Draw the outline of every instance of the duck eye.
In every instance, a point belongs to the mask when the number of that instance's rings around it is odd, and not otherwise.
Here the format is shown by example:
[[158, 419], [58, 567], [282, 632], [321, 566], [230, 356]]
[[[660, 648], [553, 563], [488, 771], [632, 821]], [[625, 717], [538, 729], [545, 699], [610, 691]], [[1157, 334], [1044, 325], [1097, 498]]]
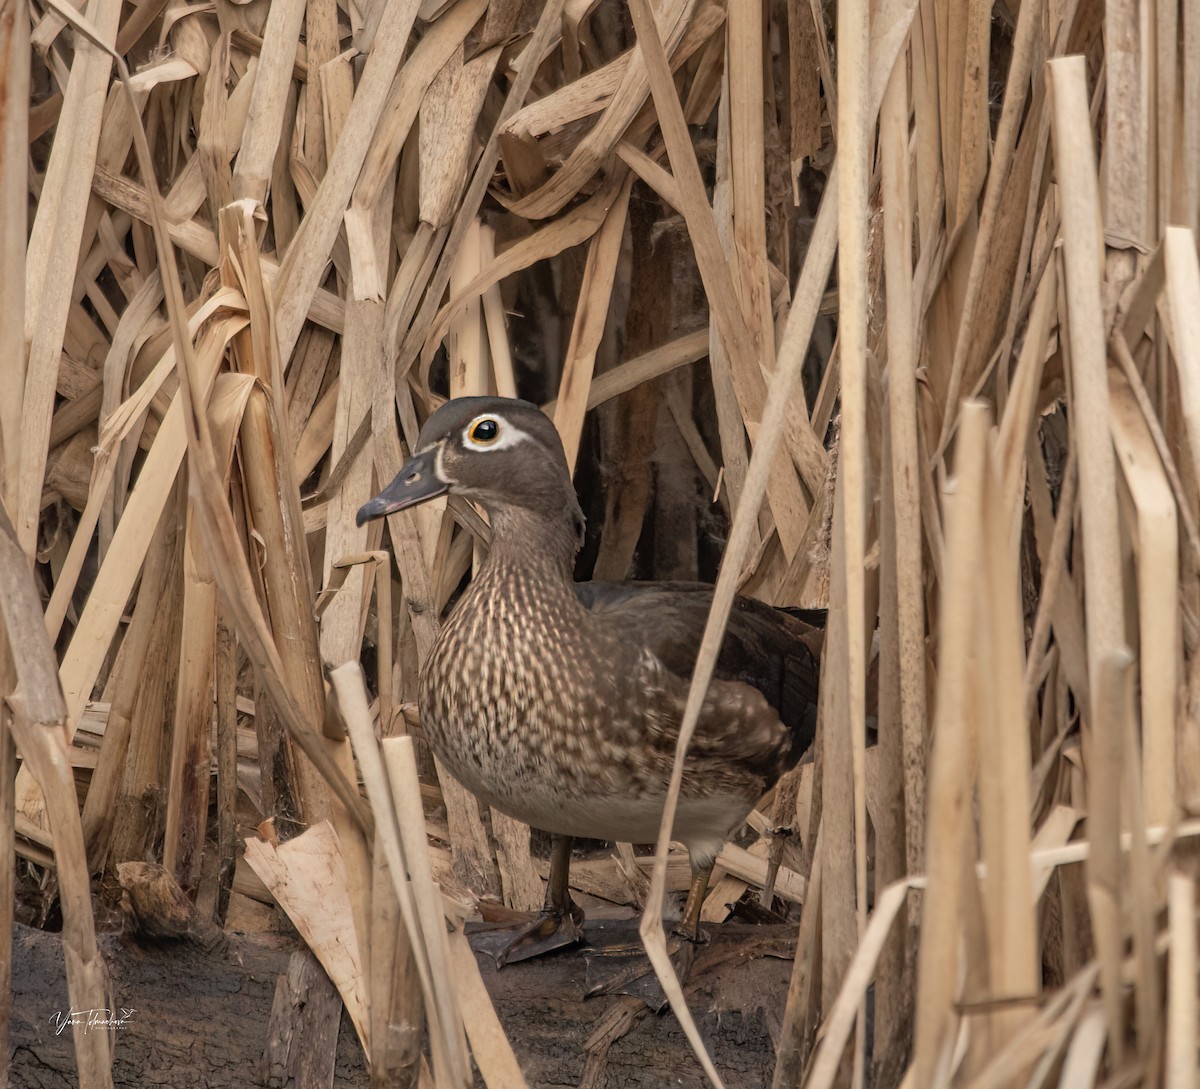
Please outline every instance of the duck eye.
[[499, 435], [499, 423], [493, 418], [484, 418], [475, 422], [468, 431], [468, 438], [472, 444], [484, 446], [494, 443]]

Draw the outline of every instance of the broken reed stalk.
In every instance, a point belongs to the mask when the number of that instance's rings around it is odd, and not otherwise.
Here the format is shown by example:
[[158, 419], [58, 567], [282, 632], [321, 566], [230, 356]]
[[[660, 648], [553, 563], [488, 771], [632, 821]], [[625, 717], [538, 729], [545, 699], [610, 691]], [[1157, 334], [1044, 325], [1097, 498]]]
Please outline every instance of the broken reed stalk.
[[929, 763], [926, 850], [928, 884], [923, 900], [914, 1019], [913, 1074], [919, 1084], [933, 1084], [936, 1071], [956, 1034], [954, 999], [960, 967], [958, 942], [944, 940], [947, 933], [957, 930], [963, 912], [965, 865], [968, 847], [966, 815], [970, 807], [979, 708], [972, 702], [971, 629], [979, 620], [973, 584], [983, 533], [983, 492], [985, 484], [988, 411], [984, 405], [970, 404], [963, 409], [957, 440], [952, 494], [944, 496], [947, 547], [934, 736]]
[[[440, 901], [432, 900], [432, 883], [418, 885], [418, 864], [424, 850], [410, 857], [405, 833], [412, 822], [397, 823], [395, 785], [389, 779], [375, 736], [357, 663], [346, 663], [331, 672], [331, 679], [337, 693], [339, 709], [355, 745], [355, 752], [376, 817], [375, 832], [381, 838], [389, 875], [398, 900], [415, 956], [429, 1020], [434, 1075], [452, 1085], [464, 1085], [469, 1069], [462, 1026], [450, 991], [451, 981], [446, 964], [445, 934]], [[423, 819], [418, 829], [424, 848]]]
[[374, 842], [369, 943], [370, 961], [366, 968], [369, 1021], [368, 1041], [372, 1079], [375, 1084], [415, 1085], [418, 1081], [425, 1035], [422, 1014], [421, 984], [413, 952], [387, 866], [381, 837]]
[[[976, 666], [975, 697], [983, 709], [977, 741], [980, 856], [987, 873], [980, 886], [987, 932], [988, 987], [997, 1004], [1026, 1002], [1039, 993], [1041, 980], [1035, 906], [1031, 891], [1029, 830], [1025, 822], [1011, 819], [1010, 813], [1030, 813], [1030, 744], [1028, 730], [1022, 727], [1024, 708], [1022, 684], [1024, 644], [1024, 622], [1019, 595], [1020, 565], [1019, 536], [1012, 531], [1018, 523], [1004, 489], [1012, 458], [1020, 459], [1026, 446], [1023, 436], [1006, 449], [1001, 441], [1007, 423], [1022, 410], [1022, 398], [1013, 395], [1008, 402], [1009, 415], [989, 435], [982, 513], [984, 519], [982, 613], [976, 627], [980, 649]], [[1030, 1011], [1019, 1007], [1010, 1010], [998, 1009], [986, 1025], [989, 1049], [999, 1047], [1022, 1027]]]

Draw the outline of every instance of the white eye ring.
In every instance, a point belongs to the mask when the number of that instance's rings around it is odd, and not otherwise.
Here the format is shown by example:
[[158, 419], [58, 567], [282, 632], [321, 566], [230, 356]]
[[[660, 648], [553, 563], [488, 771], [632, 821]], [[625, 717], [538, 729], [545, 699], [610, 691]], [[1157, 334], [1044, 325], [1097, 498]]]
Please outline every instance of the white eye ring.
[[[461, 446], [465, 453], [489, 453], [511, 448], [521, 443], [534, 441], [532, 436], [508, 419], [493, 413], [484, 413], [470, 420], [461, 433]], [[482, 426], [486, 437], [474, 437], [477, 429]], [[494, 425], [496, 431], [492, 431], [488, 424]]]

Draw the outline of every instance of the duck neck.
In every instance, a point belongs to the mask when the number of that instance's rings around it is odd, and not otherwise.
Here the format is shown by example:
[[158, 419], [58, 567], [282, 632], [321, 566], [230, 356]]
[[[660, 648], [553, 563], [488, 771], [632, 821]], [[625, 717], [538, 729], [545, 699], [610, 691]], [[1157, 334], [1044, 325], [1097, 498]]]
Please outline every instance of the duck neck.
[[555, 516], [515, 506], [503, 506], [488, 510], [492, 532], [490, 549], [480, 576], [501, 575], [506, 572], [515, 571], [527, 574], [550, 586], [560, 586], [572, 594], [574, 562], [579, 545], [582, 517], [576, 505]]

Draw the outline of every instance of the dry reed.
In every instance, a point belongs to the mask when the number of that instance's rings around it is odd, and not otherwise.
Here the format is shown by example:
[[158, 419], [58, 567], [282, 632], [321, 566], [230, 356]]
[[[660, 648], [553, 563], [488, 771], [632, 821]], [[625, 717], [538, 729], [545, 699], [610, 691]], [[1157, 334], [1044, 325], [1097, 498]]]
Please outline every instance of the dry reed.
[[[810, 0], [435, 0], [85, 4], [0, 2], [0, 370], [0, 617], [0, 850], [53, 872], [62, 903], [72, 1006], [106, 1004], [87, 882], [150, 850], [222, 919], [252, 879], [237, 867], [236, 809], [251, 802], [265, 825], [243, 854], [338, 985], [379, 1084], [466, 1086], [473, 1061], [490, 1088], [525, 1083], [460, 928], [471, 894], [536, 906], [543, 880], [526, 828], [481, 806], [408, 739], [416, 669], [432, 645], [441, 609], [486, 548], [487, 526], [465, 503], [434, 503], [359, 529], [353, 510], [397, 471], [422, 419], [447, 395], [496, 392], [542, 400], [596, 517], [595, 568], [622, 577], [637, 549], [643, 573], [696, 577], [709, 515], [688, 491], [707, 490], [726, 542], [678, 747], [685, 753], [735, 593], [829, 610], [817, 756], [789, 822], [808, 830], [803, 852], [770, 856], [766, 811], [749, 819], [756, 844], [727, 848], [704, 917], [719, 920], [748, 887], [804, 904], [773, 1085], [1198, 1085], [1196, 845], [1200, 791], [1200, 15], [1191, 0], [937, 1]], [[708, 1079], [721, 1085], [667, 957], [661, 912], [685, 876], [670, 840], [679, 759], [656, 854], [576, 867], [576, 883], [646, 905], [641, 937]], [[111, 1085], [111, 1038], [76, 1033], [80, 1085]], [[11, 942], [16, 874], [7, 860], [0, 883], [0, 947]], [[7, 1032], [9, 979], [0, 959], [0, 1034]], [[375, 654], [372, 704], [356, 661]], [[880, 744], [861, 744], [870, 709]]]

